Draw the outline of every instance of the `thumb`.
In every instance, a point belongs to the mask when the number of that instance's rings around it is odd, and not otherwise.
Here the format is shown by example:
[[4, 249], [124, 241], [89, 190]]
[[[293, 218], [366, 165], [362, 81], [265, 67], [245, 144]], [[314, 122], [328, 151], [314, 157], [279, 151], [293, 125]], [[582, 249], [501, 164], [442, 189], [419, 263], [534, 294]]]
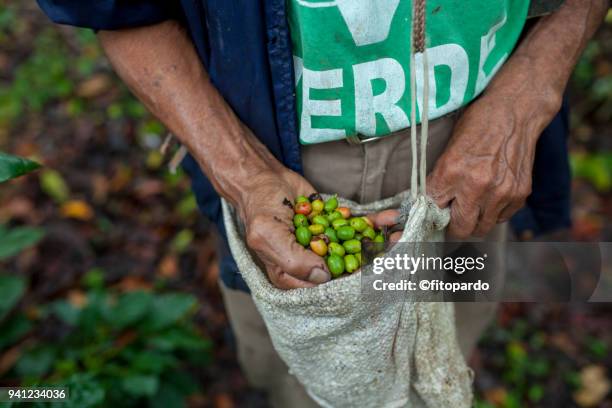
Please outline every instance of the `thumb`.
[[376, 228], [391, 227], [395, 225], [399, 222], [399, 218], [400, 214], [398, 210], [394, 209], [384, 210], [376, 213], [368, 214], [367, 216], [369, 220], [373, 223]]
[[[266, 267], [268, 275], [272, 283], [279, 288], [286, 289], [301, 287], [309, 287], [329, 281], [331, 277], [324, 259], [313, 252], [305, 248], [297, 242], [295, 237], [287, 224], [279, 222], [271, 222], [264, 225], [258, 225], [257, 230], [250, 234], [248, 241], [249, 247], [255, 251]], [[262, 235], [261, 231], [265, 231]]]

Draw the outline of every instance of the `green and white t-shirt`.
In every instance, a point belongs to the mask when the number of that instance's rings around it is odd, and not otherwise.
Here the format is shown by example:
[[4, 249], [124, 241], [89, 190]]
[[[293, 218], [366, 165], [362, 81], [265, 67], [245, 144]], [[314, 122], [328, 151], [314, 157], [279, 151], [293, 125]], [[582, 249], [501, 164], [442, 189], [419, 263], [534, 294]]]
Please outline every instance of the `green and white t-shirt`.
[[[304, 145], [342, 139], [350, 135], [381, 136], [410, 126], [410, 96], [409, 81], [411, 9], [412, 0], [287, 0], [294, 59], [298, 121], [300, 129], [300, 140]], [[453, 111], [470, 102], [482, 91], [509, 55], [517, 41], [524, 25], [530, 0], [427, 0], [427, 45], [430, 84], [429, 117], [433, 119]], [[422, 100], [422, 55], [415, 56], [417, 80], [417, 101]]]

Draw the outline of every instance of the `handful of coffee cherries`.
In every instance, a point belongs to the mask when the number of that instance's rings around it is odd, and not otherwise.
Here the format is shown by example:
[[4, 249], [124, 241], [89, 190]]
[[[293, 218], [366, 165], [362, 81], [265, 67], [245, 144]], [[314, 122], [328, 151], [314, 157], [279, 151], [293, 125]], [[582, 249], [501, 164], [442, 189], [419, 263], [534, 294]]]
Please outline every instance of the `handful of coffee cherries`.
[[346, 273], [352, 273], [362, 265], [362, 243], [373, 242], [382, 245], [385, 241], [383, 232], [375, 229], [373, 224], [367, 217], [359, 216], [353, 217], [348, 207], [339, 207], [337, 197], [333, 196], [324, 202], [318, 194], [314, 194], [309, 197], [299, 196], [292, 205], [294, 212], [293, 223], [295, 227], [295, 236], [298, 243], [324, 258], [333, 278], [337, 278]]

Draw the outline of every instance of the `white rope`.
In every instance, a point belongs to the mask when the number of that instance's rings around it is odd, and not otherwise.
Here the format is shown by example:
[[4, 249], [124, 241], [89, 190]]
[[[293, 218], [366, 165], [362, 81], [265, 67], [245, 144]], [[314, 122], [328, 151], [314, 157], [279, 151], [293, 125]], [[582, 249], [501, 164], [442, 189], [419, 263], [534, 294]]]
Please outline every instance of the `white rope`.
[[[414, 32], [415, 12], [414, 2], [413, 1], [412, 14], [410, 49], [410, 86], [411, 108], [411, 137], [412, 159], [412, 169], [410, 189], [412, 198], [416, 199], [418, 194], [425, 195], [426, 191], [427, 168], [426, 161], [427, 154], [429, 102], [429, 68], [426, 45], [423, 47], [422, 58], [422, 69], [423, 91], [421, 105], [420, 156], [420, 163], [418, 158], [416, 112], [417, 105], [416, 84], [416, 65]], [[422, 34], [426, 39], [426, 33]]]
[[422, 62], [423, 60], [423, 94], [421, 124], [421, 136], [420, 140], [421, 146], [420, 169], [420, 186], [422, 195], [426, 195], [426, 190], [427, 168], [426, 164], [428, 135], [429, 95], [429, 74], [427, 52], [426, 46], [423, 51]]
[[[417, 135], [416, 122], [416, 81], [415, 64], [414, 41], [413, 29], [411, 30], [410, 51], [410, 79], [411, 113], [411, 117], [410, 121], [411, 125], [411, 140], [412, 160], [411, 183], [410, 185], [411, 195], [413, 199], [417, 199], [418, 173]], [[413, 22], [414, 20], [414, 10], [413, 12]]]

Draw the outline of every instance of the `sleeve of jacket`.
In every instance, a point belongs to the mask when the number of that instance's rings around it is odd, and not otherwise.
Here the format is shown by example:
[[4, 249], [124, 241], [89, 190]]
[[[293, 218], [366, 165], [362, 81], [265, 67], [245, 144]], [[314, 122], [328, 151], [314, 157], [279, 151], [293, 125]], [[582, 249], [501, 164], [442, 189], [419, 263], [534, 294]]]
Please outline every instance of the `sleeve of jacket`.
[[56, 23], [91, 28], [97, 30], [110, 30], [140, 26], [155, 24], [165, 20], [176, 18], [179, 13], [177, 4], [181, 2], [166, 0], [97, 0], [93, 1], [75, 0], [37, 0], [38, 4], [51, 20]]

